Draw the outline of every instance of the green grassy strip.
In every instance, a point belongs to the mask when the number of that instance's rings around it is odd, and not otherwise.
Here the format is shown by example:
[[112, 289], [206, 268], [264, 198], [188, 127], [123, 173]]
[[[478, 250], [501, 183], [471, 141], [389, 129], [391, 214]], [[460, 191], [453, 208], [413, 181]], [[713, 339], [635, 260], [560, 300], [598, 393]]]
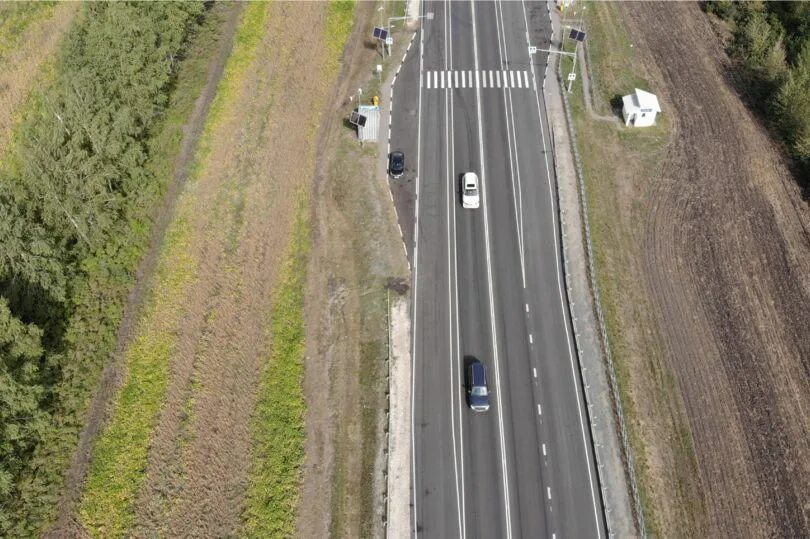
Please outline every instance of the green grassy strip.
[[[304, 315], [304, 291], [310, 247], [309, 196], [308, 188], [304, 188], [298, 199], [297, 216], [292, 232], [285, 261], [275, 293], [268, 338], [272, 338], [271, 350], [260, 381], [258, 402], [253, 419], [253, 442], [251, 470], [243, 514], [245, 534], [250, 537], [273, 538], [295, 536], [305, 439], [304, 416], [306, 408], [302, 386], [304, 369], [305, 338]], [[355, 4], [353, 0], [336, 0], [329, 3], [325, 33], [329, 51], [324, 61], [324, 80], [329, 80], [336, 75], [346, 41], [352, 29]]]
[[330, 71], [338, 67], [346, 41], [352, 29], [354, 17], [355, 4], [355, 0], [332, 0], [328, 7], [327, 19], [325, 36], [329, 50], [327, 61], [327, 67]]
[[[138, 333], [126, 356], [128, 378], [117, 400], [112, 420], [96, 445], [80, 510], [81, 521], [94, 536], [115, 537], [126, 535], [134, 520], [133, 505], [139, 488], [145, 476], [149, 441], [168, 385], [169, 363], [175, 344], [175, 328], [182, 315], [182, 301], [194, 284], [198, 261], [191, 256], [190, 244], [192, 240], [191, 221], [198, 208], [191, 190], [178, 204], [177, 215], [167, 232], [152, 291], [138, 328]], [[254, 3], [247, 6], [235, 39], [234, 49], [218, 87], [201, 141], [201, 153], [212, 144], [212, 134], [223, 117], [229, 101], [255, 54], [255, 49], [262, 35], [267, 15], [267, 3]], [[198, 155], [195, 170], [189, 181], [193, 182], [198, 176], [203, 158]]]
[[275, 297], [270, 329], [272, 348], [260, 382], [259, 399], [254, 416], [254, 436], [253, 463], [244, 516], [247, 535], [254, 537], [294, 537], [299, 493], [300, 472], [304, 457], [304, 419], [305, 405], [302, 384], [305, 347], [303, 310], [305, 278], [310, 247], [307, 195], [303, 193], [299, 198], [296, 221]]

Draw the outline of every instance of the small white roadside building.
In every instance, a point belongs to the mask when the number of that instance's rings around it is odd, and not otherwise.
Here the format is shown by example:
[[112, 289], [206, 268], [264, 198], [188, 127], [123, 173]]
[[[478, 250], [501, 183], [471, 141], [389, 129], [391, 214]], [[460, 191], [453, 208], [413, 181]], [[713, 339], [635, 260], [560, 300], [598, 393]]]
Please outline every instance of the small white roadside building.
[[626, 126], [644, 127], [654, 125], [656, 116], [661, 110], [657, 97], [653, 94], [640, 89], [636, 88], [633, 93], [623, 97], [623, 115]]

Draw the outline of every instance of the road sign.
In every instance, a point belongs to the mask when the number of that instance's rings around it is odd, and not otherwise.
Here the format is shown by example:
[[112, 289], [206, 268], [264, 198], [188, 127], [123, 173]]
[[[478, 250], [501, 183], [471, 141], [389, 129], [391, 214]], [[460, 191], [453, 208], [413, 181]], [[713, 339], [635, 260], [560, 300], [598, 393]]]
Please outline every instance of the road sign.
[[385, 38], [385, 43], [388, 47], [389, 46], [393, 45], [394, 39], [393, 41], [393, 37], [392, 37], [388, 36], [390, 37]]
[[528, 49], [529, 54], [535, 54], [537, 51], [537, 47], [535, 46], [529, 46]]
[[573, 73], [569, 73], [568, 77], [568, 81], [572, 81], [572, 82], [576, 80], [576, 73], [571, 72]]
[[385, 41], [388, 37], [388, 30], [384, 28], [379, 27], [375, 27], [373, 30], [373, 37], [380, 40]]

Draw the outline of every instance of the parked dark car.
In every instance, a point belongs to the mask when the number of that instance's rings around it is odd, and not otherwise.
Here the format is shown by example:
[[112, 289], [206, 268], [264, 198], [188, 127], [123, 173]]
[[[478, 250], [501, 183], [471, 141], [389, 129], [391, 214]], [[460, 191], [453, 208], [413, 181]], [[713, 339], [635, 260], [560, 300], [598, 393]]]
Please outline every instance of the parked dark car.
[[476, 359], [468, 366], [466, 383], [468, 404], [473, 411], [480, 412], [486, 411], [490, 408], [489, 399], [489, 394], [487, 380], [487, 374], [485, 365]]
[[389, 156], [389, 171], [390, 175], [394, 178], [400, 177], [404, 173], [405, 165], [405, 157], [403, 152], [399, 151], [393, 151]]

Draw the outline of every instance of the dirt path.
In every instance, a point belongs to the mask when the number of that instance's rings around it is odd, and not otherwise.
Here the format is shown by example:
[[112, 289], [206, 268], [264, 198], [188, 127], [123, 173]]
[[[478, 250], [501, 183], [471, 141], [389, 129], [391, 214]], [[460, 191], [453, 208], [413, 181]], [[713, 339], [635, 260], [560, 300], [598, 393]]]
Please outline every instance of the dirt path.
[[[698, 464], [705, 514], [693, 532], [695, 536], [767, 536], [800, 537], [810, 533], [810, 362], [810, 213], [778, 147], [725, 82], [727, 60], [713, 31], [695, 3], [621, 4], [623, 14], [659, 90], [665, 114], [672, 115], [675, 134], [660, 176], [650, 186], [651, 210], [646, 222], [644, 271], [666, 347], [665, 355], [684, 400]], [[666, 529], [679, 529], [672, 511], [663, 507]]]
[[174, 175], [154, 225], [149, 248], [136, 272], [136, 283], [129, 295], [127, 304], [118, 333], [115, 357], [103, 371], [99, 387], [91, 402], [85, 427], [80, 437], [78, 447], [67, 476], [65, 488], [59, 503], [59, 512], [56, 523], [48, 533], [48, 537], [67, 537], [81, 534], [81, 525], [75, 520], [74, 507], [79, 498], [87, 474], [93, 443], [103, 427], [109, 412], [109, 407], [122, 382], [122, 371], [121, 360], [133, 337], [136, 323], [150, 284], [150, 279], [155, 270], [166, 229], [172, 218], [176, 201], [185, 184], [207, 115], [231, 48], [234, 32], [242, 8], [235, 4], [227, 9], [217, 8], [210, 16], [223, 17], [224, 23], [218, 36], [219, 47], [209, 66], [207, 80], [184, 129], [184, 136], [175, 164]]

